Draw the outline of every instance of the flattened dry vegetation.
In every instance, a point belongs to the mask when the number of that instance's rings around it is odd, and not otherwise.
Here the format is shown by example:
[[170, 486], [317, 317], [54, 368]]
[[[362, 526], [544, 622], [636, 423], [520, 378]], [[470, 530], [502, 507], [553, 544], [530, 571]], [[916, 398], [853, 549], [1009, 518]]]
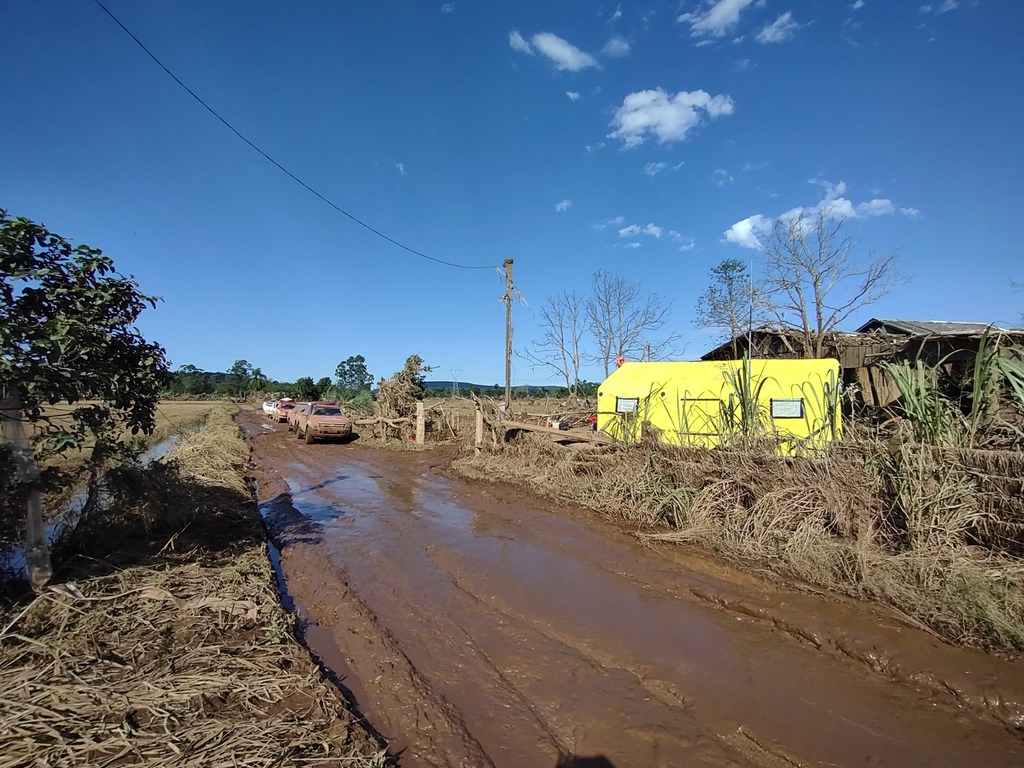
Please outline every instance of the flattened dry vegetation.
[[1024, 469], [1024, 454], [1005, 452], [961, 450], [909, 444], [892, 447], [870, 440], [845, 442], [817, 457], [783, 458], [767, 448], [750, 447], [709, 450], [658, 445], [564, 448], [524, 435], [515, 442], [457, 460], [455, 468], [467, 476], [487, 480], [502, 478], [632, 523], [645, 540], [695, 545], [759, 566], [766, 565], [786, 577], [889, 605], [951, 642], [1000, 649], [1024, 650]]
[[228, 411], [213, 413], [208, 428], [185, 439], [174, 462], [149, 468], [127, 468], [110, 476], [110, 503], [82, 525], [73, 542], [57, 552], [59, 585], [30, 600], [9, 602], [0, 615], [0, 767], [57, 765], [246, 766], [298, 765], [375, 767], [389, 764], [383, 745], [370, 734], [293, 635], [293, 617], [280, 607], [258, 517], [240, 477], [248, 454]]

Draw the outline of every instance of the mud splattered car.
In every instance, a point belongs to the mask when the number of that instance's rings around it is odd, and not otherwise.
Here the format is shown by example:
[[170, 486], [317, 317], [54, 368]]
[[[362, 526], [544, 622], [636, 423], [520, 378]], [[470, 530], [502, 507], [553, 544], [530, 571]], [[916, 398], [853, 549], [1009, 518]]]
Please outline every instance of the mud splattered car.
[[289, 419], [289, 415], [296, 406], [293, 401], [282, 401], [277, 404], [273, 413], [270, 418], [277, 423], [287, 422]]
[[293, 427], [299, 439], [304, 439], [308, 445], [318, 440], [325, 440], [332, 439], [337, 440], [346, 439], [352, 435], [352, 420], [336, 403], [322, 402], [314, 402], [297, 407], [293, 413], [292, 419]]

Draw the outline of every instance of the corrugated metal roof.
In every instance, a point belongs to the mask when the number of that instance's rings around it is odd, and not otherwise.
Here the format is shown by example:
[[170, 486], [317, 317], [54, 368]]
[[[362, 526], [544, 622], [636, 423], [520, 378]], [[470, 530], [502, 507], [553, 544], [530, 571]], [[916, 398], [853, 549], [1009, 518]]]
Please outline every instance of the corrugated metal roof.
[[889, 319], [879, 319], [873, 318], [858, 329], [857, 333], [867, 333], [873, 331], [883, 331], [914, 336], [927, 335], [947, 336], [962, 335], [970, 336], [983, 334], [988, 330], [999, 332], [1006, 332], [1010, 329], [1002, 328], [993, 324], [977, 322], [927, 321]]

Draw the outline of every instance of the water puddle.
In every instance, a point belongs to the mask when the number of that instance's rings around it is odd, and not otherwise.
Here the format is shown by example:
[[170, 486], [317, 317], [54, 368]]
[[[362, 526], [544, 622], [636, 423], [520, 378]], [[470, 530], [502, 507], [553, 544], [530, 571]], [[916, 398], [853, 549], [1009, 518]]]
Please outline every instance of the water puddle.
[[[48, 547], [52, 548], [56, 541], [68, 531], [72, 531], [78, 525], [89, 498], [89, 489], [82, 489], [72, 494], [62, 507], [47, 521], [45, 534]], [[5, 552], [0, 552], [0, 574], [12, 580], [27, 579], [25, 545], [18, 545]], [[155, 461], [162, 461], [171, 455], [180, 443], [182, 436], [176, 433], [165, 438], [139, 455], [139, 464], [144, 466]], [[107, 499], [100, 480], [96, 504], [102, 506]], [[205, 422], [195, 427], [193, 431], [200, 431], [206, 427]]]
[[[452, 479], [400, 471], [381, 456], [370, 459], [290, 461], [285, 470], [291, 516], [315, 526], [317, 535], [289, 541], [313, 547], [294, 550], [287, 568], [300, 587], [320, 645], [339, 648], [338, 658], [356, 658], [350, 627], [330, 625], [346, 598], [357, 602], [429, 688], [450, 703], [496, 765], [545, 764], [537, 755], [574, 751], [581, 745], [628, 765], [678, 765], [686, 760], [663, 760], [666, 755], [690, 755], [695, 765], [760, 763], [768, 751], [796, 764], [843, 764], [875, 760], [895, 764], [977, 764], [1014, 764], [1024, 747], [1013, 740], [990, 746], [994, 728], [975, 726], [948, 738], [939, 738], [956, 716], [919, 693], [904, 691], [776, 635], [769, 627], [692, 599], [684, 581], [691, 575], [631, 540], [517, 500], [483, 495]], [[361, 696], [390, 696], [368, 677], [359, 682]]]

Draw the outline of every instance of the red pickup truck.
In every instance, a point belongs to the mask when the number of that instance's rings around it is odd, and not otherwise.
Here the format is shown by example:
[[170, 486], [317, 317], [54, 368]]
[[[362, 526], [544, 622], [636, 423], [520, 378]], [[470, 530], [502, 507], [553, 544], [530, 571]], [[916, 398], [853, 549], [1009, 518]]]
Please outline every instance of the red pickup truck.
[[290, 423], [299, 439], [304, 439], [308, 445], [318, 440], [339, 439], [346, 439], [352, 435], [352, 419], [334, 402], [314, 402], [301, 404], [292, 412]]

